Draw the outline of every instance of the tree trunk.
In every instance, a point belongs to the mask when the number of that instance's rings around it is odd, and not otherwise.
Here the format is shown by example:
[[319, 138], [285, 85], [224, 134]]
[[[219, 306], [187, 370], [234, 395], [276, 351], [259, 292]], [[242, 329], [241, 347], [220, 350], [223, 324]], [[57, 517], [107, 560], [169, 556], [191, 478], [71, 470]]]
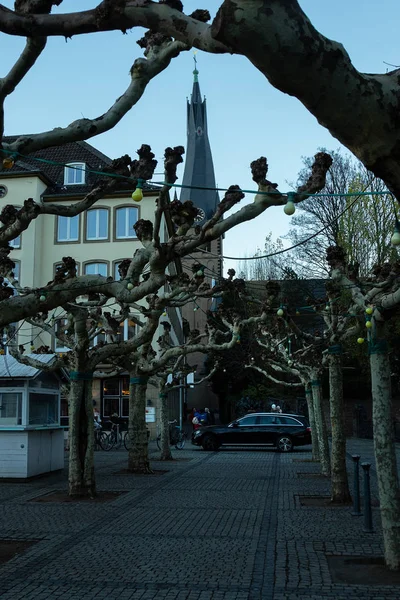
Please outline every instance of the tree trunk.
[[92, 399], [92, 379], [80, 379], [79, 377], [83, 373], [75, 372], [77, 376], [76, 380], [71, 376], [69, 395], [69, 443], [70, 447], [69, 462], [69, 496], [84, 496], [95, 497], [96, 491], [94, 468], [94, 425]]
[[312, 461], [320, 461], [319, 446], [319, 442], [318, 435], [315, 418], [312, 393], [311, 389], [305, 383], [305, 391], [308, 410], [310, 426], [311, 430], [312, 442]]
[[322, 397], [321, 382], [318, 380], [313, 380], [311, 384], [314, 408], [314, 412], [319, 446], [320, 464], [321, 462], [321, 470], [324, 475], [329, 476], [330, 474], [330, 460], [328, 439], [325, 420], [322, 407]]
[[346, 462], [346, 448], [345, 425], [343, 394], [343, 380], [342, 361], [341, 354], [329, 354], [329, 387], [330, 409], [332, 440], [332, 446], [331, 461], [332, 465], [331, 482], [331, 502], [346, 504], [350, 502], [351, 498], [349, 489]]
[[400, 568], [400, 502], [392, 419], [391, 379], [389, 359], [386, 340], [376, 337], [382, 325], [375, 322], [374, 326], [373, 339], [370, 343], [370, 360], [373, 407], [373, 423], [375, 456], [380, 502], [380, 508], [384, 544], [385, 562], [389, 569], [396, 570]]
[[134, 473], [147, 474], [151, 474], [152, 472], [148, 455], [148, 443], [146, 423], [145, 419], [146, 407], [147, 377], [134, 375], [130, 377], [129, 399], [129, 407], [128, 430], [131, 444], [128, 456], [128, 471]]
[[160, 419], [161, 425], [161, 453], [160, 460], [173, 460], [169, 440], [168, 408], [168, 396], [166, 392], [161, 392], [160, 396], [161, 402], [161, 415]]

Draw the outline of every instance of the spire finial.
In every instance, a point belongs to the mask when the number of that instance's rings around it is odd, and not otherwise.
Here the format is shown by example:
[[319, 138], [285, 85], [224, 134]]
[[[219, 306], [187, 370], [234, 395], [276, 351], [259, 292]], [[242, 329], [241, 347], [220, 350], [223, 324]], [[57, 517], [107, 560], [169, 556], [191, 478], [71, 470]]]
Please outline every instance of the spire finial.
[[194, 81], [195, 83], [198, 82], [198, 76], [199, 72], [197, 69], [197, 57], [196, 59], [197, 50], [193, 51], [193, 53], [194, 66], [195, 66], [193, 73], [194, 77]]

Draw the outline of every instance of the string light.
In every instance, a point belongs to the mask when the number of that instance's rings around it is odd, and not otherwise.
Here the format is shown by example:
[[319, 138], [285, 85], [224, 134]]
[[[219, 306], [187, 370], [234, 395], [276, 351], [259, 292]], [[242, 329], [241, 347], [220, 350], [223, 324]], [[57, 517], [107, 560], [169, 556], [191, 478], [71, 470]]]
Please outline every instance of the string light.
[[372, 315], [373, 311], [373, 308], [371, 307], [367, 307], [365, 311], [367, 315]]
[[135, 190], [132, 194], [132, 199], [136, 202], [141, 202], [143, 198], [143, 193], [142, 189], [143, 181], [142, 179], [138, 179], [137, 181], [137, 185]]
[[277, 316], [282, 317], [284, 316], [284, 310], [281, 308], [280, 307], [277, 311]]
[[364, 338], [360, 337], [357, 339], [357, 343], [359, 344], [363, 344], [365, 340]]
[[[5, 161], [10, 159], [14, 161], [18, 156], [22, 158], [39, 162], [46, 164], [74, 169], [81, 171], [82, 167], [75, 167], [68, 164], [23, 154], [14, 150], [1, 149], [1, 153], [10, 155], [3, 159], [3, 166]], [[334, 193], [321, 193], [317, 194], [311, 193], [302, 193], [301, 196], [324, 197], [352, 197], [366, 195], [391, 195], [390, 190], [368, 192], [364, 190], [361, 192]], [[228, 191], [228, 188], [201, 186], [195, 186], [185, 185], [167, 182], [157, 182], [149, 181], [150, 184], [156, 186], [164, 186], [209, 191], [219, 191], [223, 192]], [[85, 172], [101, 176], [122, 179], [132, 181], [132, 177], [122, 175], [115, 173], [104, 172], [86, 168]], [[284, 193], [277, 191], [271, 191], [265, 192], [258, 190], [252, 190], [240, 189], [244, 193], [263, 195], [270, 195], [275, 194], [281, 196], [294, 196], [295, 192], [291, 191]], [[146, 181], [138, 178], [136, 190], [140, 189]]]
[[400, 223], [396, 216], [395, 223], [395, 229], [393, 234], [391, 238], [391, 243], [393, 246], [397, 246], [400, 245]]
[[5, 157], [2, 162], [4, 168], [7, 169], [12, 169], [15, 163], [13, 156], [7, 156], [9, 157]]
[[296, 209], [293, 198], [294, 198], [294, 193], [290, 191], [287, 195], [288, 200], [283, 210], [286, 215], [290, 216], [294, 214]]
[[132, 283], [128, 283], [127, 285], [127, 289], [130, 290], [132, 290], [134, 286], [133, 285]]

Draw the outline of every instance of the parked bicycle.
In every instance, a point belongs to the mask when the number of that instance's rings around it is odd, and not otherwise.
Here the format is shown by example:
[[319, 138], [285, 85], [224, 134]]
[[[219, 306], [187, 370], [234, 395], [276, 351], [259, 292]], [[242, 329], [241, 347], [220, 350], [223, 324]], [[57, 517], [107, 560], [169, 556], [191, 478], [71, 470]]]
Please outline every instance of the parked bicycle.
[[[177, 419], [168, 422], [169, 428], [169, 442], [171, 446], [175, 446], [176, 449], [182, 449], [185, 445], [186, 440], [187, 436], [186, 432], [182, 431], [177, 424]], [[159, 433], [156, 439], [158, 449], [161, 451], [161, 433]]]
[[101, 429], [95, 429], [94, 434], [94, 436], [95, 450], [99, 448], [106, 451], [111, 450], [112, 446], [109, 433]]

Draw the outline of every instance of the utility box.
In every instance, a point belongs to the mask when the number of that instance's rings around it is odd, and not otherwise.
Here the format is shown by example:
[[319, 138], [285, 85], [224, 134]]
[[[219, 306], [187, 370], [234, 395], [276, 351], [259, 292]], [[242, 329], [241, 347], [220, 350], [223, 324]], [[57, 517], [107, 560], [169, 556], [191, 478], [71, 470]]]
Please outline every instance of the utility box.
[[[9, 355], [0, 355], [0, 479], [5, 478], [25, 479], [42, 474], [62, 469], [64, 465], [64, 433], [60, 423], [60, 381], [56, 374], [31, 367], [20, 363]], [[54, 355], [39, 354], [32, 357], [48, 365], [54, 359]]]

